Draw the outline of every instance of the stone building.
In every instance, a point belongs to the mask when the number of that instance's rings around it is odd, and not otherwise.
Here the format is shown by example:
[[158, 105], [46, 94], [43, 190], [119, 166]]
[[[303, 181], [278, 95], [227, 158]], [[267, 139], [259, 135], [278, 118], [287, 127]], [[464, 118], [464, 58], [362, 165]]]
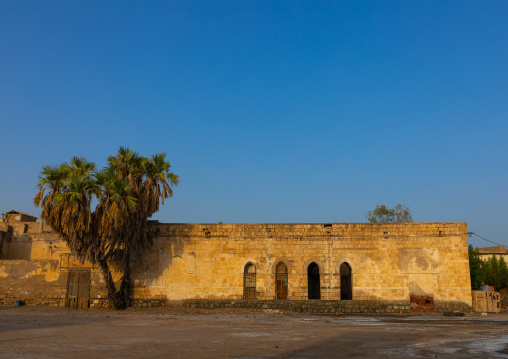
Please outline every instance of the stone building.
[[9, 224], [26, 222], [30, 223], [33, 222], [37, 222], [38, 217], [32, 215], [14, 210], [10, 211], [2, 214], [2, 218], [3, 222], [9, 223]]
[[508, 263], [508, 251], [505, 246], [499, 245], [498, 246], [494, 246], [478, 248], [478, 251], [482, 260], [487, 260], [491, 258], [494, 254], [499, 260], [502, 256], [506, 262]]
[[[151, 222], [155, 245], [149, 253], [139, 253], [133, 264], [133, 304], [154, 305], [174, 300], [185, 300], [193, 306], [250, 306], [268, 308], [290, 307], [296, 309], [317, 307], [316, 311], [340, 312], [352, 307], [361, 312], [384, 308], [389, 311], [430, 310], [470, 310], [472, 304], [467, 244], [467, 227], [465, 223], [429, 223], [383, 224], [350, 223], [298, 224], [166, 224]], [[73, 257], [65, 243], [54, 233], [34, 227], [3, 224], [0, 231], [5, 238], [2, 249], [4, 255], [0, 262], [0, 303], [11, 304], [16, 300], [57, 305], [98, 306], [104, 302], [105, 293], [100, 271], [86, 263], [81, 263]]]

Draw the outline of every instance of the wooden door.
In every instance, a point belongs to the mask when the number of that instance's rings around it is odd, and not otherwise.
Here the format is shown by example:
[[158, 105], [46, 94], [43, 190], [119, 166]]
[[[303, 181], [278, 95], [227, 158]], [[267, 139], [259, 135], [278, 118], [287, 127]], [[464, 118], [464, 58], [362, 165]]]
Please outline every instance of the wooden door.
[[80, 309], [84, 309], [88, 308], [89, 304], [90, 296], [90, 291], [91, 275], [90, 271], [82, 270], [70, 270], [68, 273], [68, 277], [67, 294], [66, 303], [69, 308]]
[[287, 299], [288, 297], [288, 271], [286, 265], [282, 262], [280, 263], [279, 263], [276, 269], [276, 298], [279, 299]]
[[91, 273], [88, 271], [80, 271], [79, 274], [79, 286], [78, 290], [77, 309], [85, 309], [89, 307], [90, 293]]

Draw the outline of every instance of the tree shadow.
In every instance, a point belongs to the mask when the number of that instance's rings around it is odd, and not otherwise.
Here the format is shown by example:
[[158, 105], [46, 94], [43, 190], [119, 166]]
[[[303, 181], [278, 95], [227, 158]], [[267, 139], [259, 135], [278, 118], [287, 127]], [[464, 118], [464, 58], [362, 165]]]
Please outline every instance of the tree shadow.
[[154, 239], [154, 245], [149, 249], [137, 254], [133, 262], [131, 273], [133, 281], [133, 297], [142, 296], [144, 292], [148, 296], [163, 296], [167, 297], [170, 291], [176, 292], [172, 299], [189, 299], [187, 287], [188, 281], [185, 277], [190, 274], [194, 274], [196, 270], [196, 253], [187, 251], [185, 247], [192, 241], [193, 236], [184, 233], [191, 231], [194, 225], [176, 224], [172, 225], [178, 227], [178, 234], [176, 234], [171, 229], [172, 224], [153, 224], [151, 229]]

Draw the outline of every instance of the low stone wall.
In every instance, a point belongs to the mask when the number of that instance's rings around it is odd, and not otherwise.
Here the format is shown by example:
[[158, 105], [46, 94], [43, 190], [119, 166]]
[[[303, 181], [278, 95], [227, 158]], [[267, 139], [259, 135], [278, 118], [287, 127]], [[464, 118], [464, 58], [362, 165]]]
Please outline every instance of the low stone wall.
[[463, 302], [457, 301], [435, 301], [434, 304], [434, 311], [440, 313], [449, 312], [453, 312], [458, 311], [464, 313], [468, 313], [473, 312], [473, 308], [469, 305]]
[[396, 313], [410, 313], [410, 305], [409, 301], [392, 302], [376, 301], [323, 301], [319, 300], [299, 301], [287, 301], [283, 300], [263, 301], [231, 300], [187, 300], [187, 307], [212, 309], [217, 308], [245, 308], [267, 310], [277, 310], [301, 313]]
[[[129, 304], [130, 302], [130, 307], [160, 307], [165, 306], [165, 299], [155, 298], [135, 299], [131, 298]], [[102, 297], [95, 298], [90, 298], [90, 308], [101, 309], [108, 309], [113, 307], [106, 298]]]
[[[385, 314], [396, 313], [411, 313], [411, 306], [409, 301], [332, 301], [312, 300], [300, 301], [286, 301], [282, 300], [264, 301], [230, 300], [188, 300], [186, 303], [187, 307], [212, 309], [221, 308], [245, 308], [267, 310], [276, 310], [301, 313], [334, 313], [338, 314], [361, 313]], [[434, 303], [434, 311], [440, 313], [458, 311], [468, 313], [473, 309], [464, 302], [449, 302], [438, 301]]]
[[131, 307], [158, 307], [165, 306], [165, 299], [131, 299], [130, 304]]
[[21, 301], [25, 305], [36, 305], [57, 306], [65, 306], [65, 300], [58, 298], [36, 298], [20, 299], [19, 296], [11, 296], [7, 295], [0, 295], [0, 306], [11, 306], [16, 305], [16, 301]]

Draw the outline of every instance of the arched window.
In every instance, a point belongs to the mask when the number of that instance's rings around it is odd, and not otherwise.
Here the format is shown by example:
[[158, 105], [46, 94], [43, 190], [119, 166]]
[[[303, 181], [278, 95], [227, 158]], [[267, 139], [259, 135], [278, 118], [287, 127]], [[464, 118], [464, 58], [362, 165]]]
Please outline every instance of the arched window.
[[251, 263], [247, 263], [244, 269], [244, 299], [255, 300], [256, 298], [256, 270], [255, 266]]
[[320, 279], [319, 266], [314, 262], [312, 262], [308, 267], [307, 271], [308, 273], [308, 299], [321, 299], [320, 296]]
[[345, 262], [341, 264], [340, 269], [340, 296], [341, 300], [352, 300], [353, 296], [352, 295], [352, 278], [351, 267]]
[[288, 270], [286, 264], [283, 262], [279, 262], [276, 268], [276, 298], [279, 299], [287, 299], [288, 297]]

